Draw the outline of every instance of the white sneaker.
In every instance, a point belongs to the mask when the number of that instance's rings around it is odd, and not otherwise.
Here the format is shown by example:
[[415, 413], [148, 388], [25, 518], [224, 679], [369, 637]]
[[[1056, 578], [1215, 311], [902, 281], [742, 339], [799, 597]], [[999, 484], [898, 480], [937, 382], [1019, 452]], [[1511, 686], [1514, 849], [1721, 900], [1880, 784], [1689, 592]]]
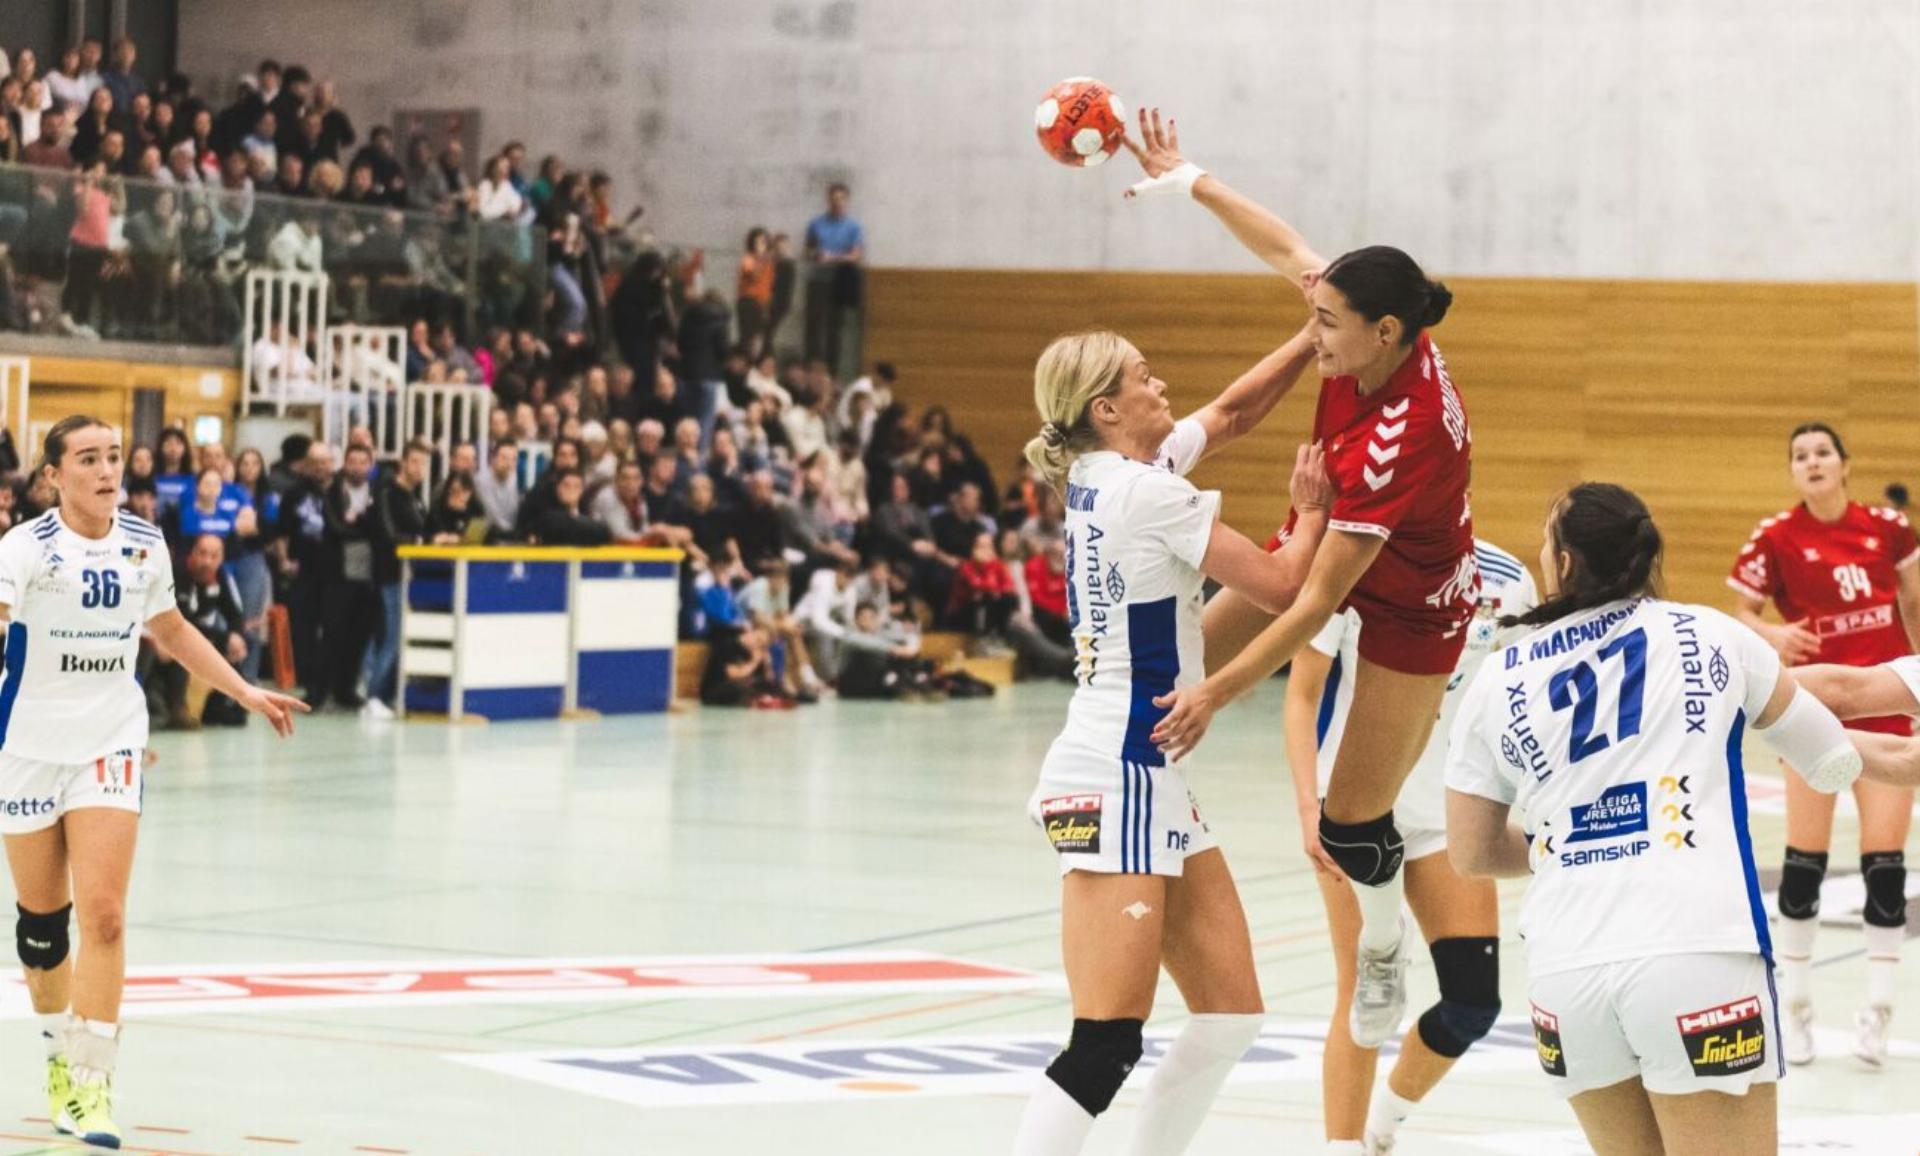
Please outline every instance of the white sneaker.
[[1356, 986], [1349, 1017], [1350, 1033], [1355, 1044], [1364, 1048], [1378, 1048], [1395, 1035], [1404, 1016], [1407, 998], [1406, 930], [1403, 920], [1400, 936], [1392, 950], [1384, 953], [1373, 953], [1362, 947], [1358, 954]]
[[1813, 1030], [1813, 1011], [1809, 1000], [1786, 1004], [1782, 1020], [1784, 1037], [1783, 1044], [1783, 1054], [1788, 1065], [1803, 1066], [1811, 1063], [1815, 1057], [1815, 1050]]
[[378, 721], [389, 721], [395, 719], [395, 712], [383, 702], [376, 698], [368, 698], [362, 706], [359, 713], [361, 718]]
[[1390, 1135], [1384, 1137], [1368, 1129], [1365, 1133], [1363, 1144], [1365, 1156], [1392, 1156], [1398, 1138]]
[[1855, 1019], [1856, 1034], [1854, 1053], [1862, 1062], [1876, 1068], [1882, 1067], [1888, 1055], [1888, 1031], [1893, 1008], [1883, 1005], [1873, 1005], [1857, 1011]]

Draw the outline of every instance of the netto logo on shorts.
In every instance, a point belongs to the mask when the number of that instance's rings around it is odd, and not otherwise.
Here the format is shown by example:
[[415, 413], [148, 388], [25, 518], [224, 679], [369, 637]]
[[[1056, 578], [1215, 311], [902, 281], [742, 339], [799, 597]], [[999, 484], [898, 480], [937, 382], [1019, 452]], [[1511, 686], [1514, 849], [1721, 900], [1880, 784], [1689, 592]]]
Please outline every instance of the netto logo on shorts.
[[1103, 797], [1099, 794], [1083, 794], [1048, 798], [1041, 802], [1041, 815], [1048, 839], [1057, 852], [1098, 853], [1100, 849], [1100, 828]]
[[1565, 1077], [1567, 1072], [1557, 1016], [1530, 1004], [1537, 1055], [1542, 1068], [1549, 1076]]
[[1765, 1019], [1762, 1001], [1755, 995], [1718, 1006], [1677, 1016], [1676, 1021], [1696, 1075], [1706, 1077], [1733, 1075], [1758, 1067], [1765, 1062]]
[[60, 673], [79, 673], [84, 674], [119, 673], [127, 671], [126, 655], [122, 654], [111, 657], [89, 658], [63, 653], [60, 657]]
[[26, 799], [10, 798], [0, 799], [0, 816], [11, 817], [34, 817], [51, 813], [56, 809], [56, 799], [50, 796], [45, 798], [30, 798]]

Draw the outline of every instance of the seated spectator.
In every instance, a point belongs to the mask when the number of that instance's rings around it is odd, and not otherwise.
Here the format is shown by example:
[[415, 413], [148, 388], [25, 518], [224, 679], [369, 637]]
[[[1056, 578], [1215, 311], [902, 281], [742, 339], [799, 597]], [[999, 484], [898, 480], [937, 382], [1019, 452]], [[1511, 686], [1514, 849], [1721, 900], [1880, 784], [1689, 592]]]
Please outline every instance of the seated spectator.
[[1008, 637], [1030, 669], [1049, 677], [1068, 679], [1074, 678], [1075, 654], [1069, 619], [1064, 536], [1047, 540], [1042, 549], [1028, 557], [1024, 565], [1025, 609], [1009, 626]]
[[611, 540], [609, 528], [583, 514], [580, 507], [585, 487], [584, 478], [577, 466], [554, 469], [553, 499], [533, 525], [533, 538], [542, 545], [557, 546], [596, 546], [608, 544]]
[[645, 469], [638, 461], [626, 461], [618, 465], [612, 484], [601, 488], [592, 501], [591, 510], [593, 518], [609, 530], [612, 541], [625, 544], [643, 543], [648, 538], [648, 510], [645, 498]]
[[477, 477], [475, 485], [476, 495], [490, 528], [490, 537], [505, 537], [513, 535], [516, 529], [522, 497], [519, 489], [518, 444], [514, 438], [507, 437], [495, 440], [492, 444], [487, 471]]
[[709, 653], [700, 688], [701, 702], [709, 706], [778, 706], [787, 704], [778, 696], [772, 674], [772, 660], [767, 638], [762, 632], [732, 624], [710, 626], [708, 636]]
[[462, 472], [468, 474], [470, 483], [479, 467], [478, 448], [474, 442], [462, 440], [454, 443], [447, 452], [446, 469], [450, 472]]
[[526, 207], [525, 199], [511, 181], [511, 162], [504, 153], [491, 158], [486, 164], [483, 176], [476, 189], [475, 210], [481, 220], [514, 222], [519, 219]]
[[633, 456], [643, 460], [650, 460], [662, 454], [664, 446], [665, 428], [660, 422], [650, 419], [644, 419], [635, 424]]
[[583, 470], [587, 477], [590, 488], [597, 490], [613, 479], [622, 460], [610, 450], [608, 431], [598, 420], [587, 420], [582, 423], [580, 433], [583, 450]]
[[952, 576], [973, 551], [975, 540], [982, 534], [992, 535], [996, 527], [980, 513], [980, 489], [972, 483], [964, 483], [953, 492], [951, 504], [931, 519], [931, 529], [935, 552], [932, 557], [937, 566], [929, 570], [928, 575], [932, 583], [924, 592], [935, 606], [946, 605]]
[[934, 693], [934, 665], [921, 657], [918, 638], [901, 631], [884, 619], [879, 608], [870, 603], [860, 603], [854, 608], [852, 624], [841, 639], [842, 651], [836, 689], [842, 698], [888, 700]]
[[534, 527], [544, 516], [554, 501], [555, 490], [560, 470], [580, 471], [582, 464], [580, 443], [569, 439], [554, 441], [552, 455], [546, 468], [524, 494], [517, 517], [517, 529], [522, 536], [532, 535]]
[[700, 422], [692, 417], [681, 418], [674, 428], [674, 444], [673, 459], [675, 467], [672, 489], [683, 493], [688, 482], [692, 476], [703, 471], [704, 463]]
[[1017, 589], [1012, 574], [996, 552], [994, 535], [983, 531], [976, 536], [968, 557], [957, 570], [951, 585], [945, 620], [950, 629], [965, 630], [976, 643], [981, 653], [1004, 653], [1007, 624], [1018, 607]]
[[434, 332], [432, 347], [436, 355], [446, 363], [450, 374], [457, 373], [464, 374], [464, 380], [477, 384], [483, 380], [482, 370], [472, 352], [460, 344], [452, 324], [443, 321]]
[[783, 691], [800, 702], [815, 702], [822, 687], [805, 645], [804, 631], [792, 610], [790, 568], [784, 559], [774, 558], [763, 561], [759, 576], [747, 583], [737, 596], [737, 602], [751, 627], [768, 638], [774, 651]]
[[[180, 611], [227, 660], [237, 665], [245, 660], [248, 647], [238, 587], [223, 567], [224, 549], [219, 536], [207, 533], [193, 538], [176, 579], [176, 598]], [[147, 661], [153, 664], [142, 680], [147, 690], [149, 713], [157, 724], [168, 727], [192, 727], [185, 704], [189, 675], [183, 666], [155, 646]], [[246, 710], [216, 691], [208, 696], [199, 719], [203, 724], [245, 726]]]
[[750, 471], [741, 454], [731, 426], [722, 425], [715, 429], [711, 449], [702, 471], [712, 480], [722, 505], [737, 506], [744, 504], [746, 492], [745, 478]]
[[868, 474], [862, 458], [862, 445], [858, 435], [850, 431], [844, 431], [837, 440], [837, 455], [829, 458], [829, 487], [831, 495], [843, 517], [856, 524], [863, 524], [868, 521], [870, 510], [868, 496]]
[[697, 475], [690, 483], [686, 505], [682, 513], [688, 540], [686, 544], [672, 542], [706, 558], [708, 564], [721, 578], [745, 572], [743, 560], [737, 555], [735, 533], [736, 515], [734, 510], [717, 502], [715, 481], [706, 475]]
[[202, 537], [216, 537], [224, 544], [233, 535], [250, 536], [258, 532], [257, 516], [250, 502], [244, 502], [230, 489], [220, 468], [213, 466], [201, 469], [197, 479], [193, 501], [182, 506], [177, 513], [177, 535], [180, 541], [190, 543]]
[[490, 545], [496, 537], [492, 523], [475, 498], [476, 484], [473, 475], [468, 471], [454, 470], [444, 480], [429, 512], [426, 524], [427, 540], [436, 545]]
[[838, 683], [840, 677], [844, 643], [855, 622], [858, 595], [854, 587], [860, 572], [859, 559], [842, 558], [813, 572], [804, 595], [793, 613], [805, 630], [805, 645], [823, 677]]

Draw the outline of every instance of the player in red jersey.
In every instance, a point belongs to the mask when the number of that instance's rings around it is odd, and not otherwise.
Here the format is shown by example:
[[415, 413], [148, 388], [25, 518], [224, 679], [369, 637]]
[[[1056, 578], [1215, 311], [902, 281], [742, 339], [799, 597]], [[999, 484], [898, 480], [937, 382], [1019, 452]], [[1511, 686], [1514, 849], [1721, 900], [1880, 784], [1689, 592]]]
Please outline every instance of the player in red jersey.
[[[1741, 597], [1735, 615], [1766, 638], [1790, 667], [1812, 662], [1872, 667], [1920, 649], [1920, 546], [1905, 514], [1852, 501], [1847, 493], [1848, 456], [1838, 433], [1823, 423], [1807, 423], [1790, 434], [1790, 470], [1803, 500], [1793, 508], [1762, 521], [1739, 554], [1728, 582]], [[1875, 1067], [1884, 1062], [1899, 955], [1906, 919], [1904, 846], [1912, 818], [1914, 791], [1863, 780], [1853, 786], [1860, 819], [1861, 870], [1866, 889], [1864, 918], [1868, 955], [1868, 1001], [1856, 1015], [1856, 1056]], [[1779, 951], [1785, 1056], [1790, 1063], [1807, 1064], [1813, 1057], [1810, 967], [1835, 805], [1834, 796], [1812, 792], [1796, 774], [1786, 777], [1788, 842], [1779, 894]], [[1851, 729], [1904, 736], [1912, 733], [1908, 716], [1892, 716], [1849, 720]], [[1771, 600], [1785, 624], [1766, 623], [1760, 616]]]
[[[1202, 682], [1155, 701], [1169, 710], [1153, 737], [1175, 758], [1200, 741], [1216, 709], [1249, 690], [1298, 653], [1338, 609], [1351, 605], [1362, 619], [1351, 711], [1323, 803], [1319, 827], [1320, 844], [1352, 883], [1363, 916], [1350, 1033], [1361, 1047], [1377, 1047], [1394, 1034], [1405, 1008], [1405, 961], [1400, 870], [1405, 846], [1393, 822], [1392, 805], [1428, 740], [1477, 603], [1479, 584], [1469, 507], [1470, 437], [1466, 411], [1426, 330], [1445, 317], [1452, 295], [1401, 250], [1374, 245], [1326, 263], [1290, 225], [1181, 157], [1176, 134], [1155, 110], [1141, 113], [1141, 143], [1127, 142], [1148, 175], [1130, 194], [1183, 191], [1213, 212], [1241, 243], [1303, 289], [1313, 312], [1309, 328], [1323, 380], [1313, 432], [1339, 492], [1304, 588], [1295, 603]], [[1231, 600], [1209, 610], [1207, 631], [1225, 650], [1259, 623], [1251, 608]]]

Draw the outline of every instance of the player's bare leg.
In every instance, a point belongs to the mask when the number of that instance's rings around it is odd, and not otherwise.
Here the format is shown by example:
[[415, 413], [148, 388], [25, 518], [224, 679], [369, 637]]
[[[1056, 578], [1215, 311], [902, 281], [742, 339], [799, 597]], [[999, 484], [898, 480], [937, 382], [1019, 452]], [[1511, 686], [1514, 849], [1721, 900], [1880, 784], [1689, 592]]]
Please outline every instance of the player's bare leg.
[[71, 899], [64, 827], [57, 823], [38, 832], [5, 836], [7, 860], [16, 891], [18, 909], [17, 938], [25, 985], [38, 1020], [47, 1066], [45, 1089], [48, 1098], [50, 1119], [58, 1119], [70, 1091], [70, 1075], [66, 1055], [69, 1003], [74, 964], [68, 936]]
[[[1710, 1092], [1676, 1095], [1647, 1094], [1668, 1153], [1716, 1151], [1747, 1153], [1772, 1153], [1778, 1151], [1777, 1085], [1773, 1083], [1753, 1084], [1744, 1095]], [[1608, 1156], [1597, 1148], [1600, 1156]]]
[[1861, 868], [1867, 897], [1863, 917], [1867, 954], [1867, 998], [1855, 1017], [1855, 1056], [1874, 1067], [1885, 1064], [1902, 944], [1907, 934], [1904, 848], [1912, 823], [1915, 791], [1861, 779], [1853, 788], [1860, 816]]
[[1361, 912], [1360, 947], [1351, 1023], [1354, 1041], [1363, 1046], [1379, 1046], [1397, 1030], [1406, 1004], [1406, 963], [1401, 866], [1402, 843], [1392, 821], [1391, 806], [1429, 739], [1449, 675], [1408, 675], [1362, 658], [1356, 663], [1354, 695], [1346, 728], [1330, 776], [1321, 822], [1321, 843], [1349, 877]]
[[68, 1038], [68, 1058], [73, 1071], [74, 1093], [67, 1123], [91, 1143], [118, 1147], [118, 1131], [112, 1120], [111, 1086], [117, 1062], [120, 1006], [125, 974], [125, 906], [138, 831], [138, 814], [111, 808], [85, 808], [69, 812], [64, 818], [69, 849], [80, 948], [73, 983], [73, 1019]]
[[[1637, 1076], [1613, 1085], [1581, 1093], [1571, 1098], [1570, 1104], [1596, 1156], [1666, 1156], [1661, 1128], [1649, 1096]], [[1728, 1144], [1726, 1151], [1774, 1151], [1771, 1147], [1764, 1149], [1737, 1149]]]
[[1786, 788], [1787, 822], [1786, 852], [1778, 901], [1777, 948], [1783, 1057], [1791, 1064], [1804, 1065], [1814, 1059], [1813, 1014], [1810, 986], [1813, 949], [1817, 935], [1820, 887], [1828, 865], [1836, 795], [1814, 791], [1799, 774], [1782, 761], [1782, 775]]
[[1326, 909], [1332, 945], [1336, 984], [1335, 1001], [1322, 1056], [1322, 1092], [1324, 1131], [1331, 1152], [1360, 1152], [1368, 1110], [1369, 1093], [1377, 1074], [1378, 1048], [1365, 1048], [1354, 1043], [1348, 1021], [1355, 985], [1360, 913], [1350, 885], [1316, 872], [1315, 877]]

